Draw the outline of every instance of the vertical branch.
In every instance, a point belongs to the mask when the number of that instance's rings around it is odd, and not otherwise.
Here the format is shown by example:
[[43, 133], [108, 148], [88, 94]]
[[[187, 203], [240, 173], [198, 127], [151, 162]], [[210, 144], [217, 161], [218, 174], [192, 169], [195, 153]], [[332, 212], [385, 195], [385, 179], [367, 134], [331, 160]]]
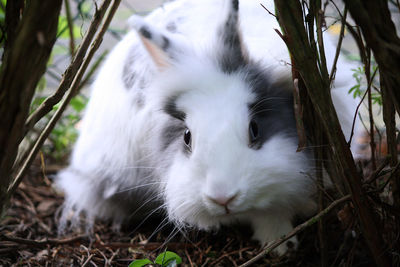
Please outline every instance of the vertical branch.
[[315, 7], [315, 16], [317, 27], [317, 40], [319, 51], [318, 56], [319, 54], [320, 64], [320, 69], [323, 79], [327, 79], [329, 76], [327, 68], [323, 38], [322, 29], [324, 22], [325, 19], [323, 10], [321, 8], [321, 1], [319, 0], [313, 0], [313, 2], [315, 1], [316, 2]]
[[[390, 166], [393, 167], [397, 166], [398, 160], [397, 143], [396, 136], [396, 132], [395, 111], [393, 102], [388, 93], [386, 88], [385, 79], [384, 75], [381, 75], [380, 80], [382, 97], [383, 115], [383, 119], [386, 126], [386, 130], [387, 142], [388, 153], [390, 157]], [[393, 206], [398, 209], [400, 209], [400, 174], [395, 174], [391, 182], [393, 199]], [[397, 218], [397, 222], [400, 222], [400, 217]]]
[[[316, 176], [317, 180], [318, 190], [318, 208], [320, 213], [325, 207], [325, 203], [324, 194], [325, 189], [323, 175], [323, 164], [322, 164], [324, 156], [323, 153], [323, 147], [319, 147], [314, 150], [315, 158]], [[320, 218], [322, 219], [318, 223], [318, 231], [320, 251], [321, 263], [322, 267], [328, 266], [327, 257], [327, 251], [325, 235], [326, 236], [325, 222], [324, 218]], [[317, 143], [323, 143], [324, 138], [323, 137], [322, 125], [318, 122], [318, 127], [315, 127], [319, 130], [319, 134], [314, 131], [319, 142]]]
[[69, 38], [70, 53], [71, 57], [73, 57], [75, 53], [75, 43], [73, 27], [73, 22], [70, 9], [70, 5], [69, 0], [64, 0], [66, 15], [68, 27], [70, 39]]
[[[315, 127], [311, 130], [313, 142], [316, 146], [314, 150], [315, 160], [315, 172], [318, 191], [318, 208], [321, 212], [325, 207], [324, 194], [323, 171], [322, 173], [323, 166], [322, 162], [324, 161], [324, 145], [326, 138], [324, 135], [323, 127], [313, 111], [313, 124]], [[326, 61], [323, 42], [322, 29], [324, 19], [324, 15], [321, 6], [321, 0], [312, 0], [310, 3], [310, 11], [316, 22], [316, 28], [318, 49], [314, 48], [314, 54], [317, 61], [320, 73], [322, 77], [328, 77], [328, 73], [326, 65]], [[325, 221], [322, 217], [318, 224], [318, 234], [320, 251], [321, 265], [323, 267], [327, 266], [327, 252], [325, 236]], [[309, 29], [309, 38], [313, 44], [315, 44], [314, 35], [314, 31]], [[312, 25], [314, 25], [314, 20], [310, 20], [308, 23], [310, 29], [313, 29]]]
[[16, 37], [16, 31], [21, 18], [22, 13], [25, 3], [24, 5], [24, 0], [15, 0], [11, 1], [7, 1], [6, 5], [5, 24], [5, 28], [7, 37], [6, 40], [4, 50], [6, 53], [9, 49], [9, 48], [13, 46], [14, 41]]
[[365, 60], [364, 65], [365, 76], [367, 80], [367, 90], [368, 110], [370, 127], [369, 132], [370, 130], [370, 142], [371, 156], [372, 170], [375, 171], [377, 166], [376, 165], [376, 151], [375, 134], [374, 126], [375, 126], [373, 118], [372, 101], [372, 88], [373, 76], [371, 79], [371, 52], [369, 48], [366, 48], [366, 55], [367, 55]]
[[341, 15], [341, 26], [338, 43], [336, 49], [335, 55], [331, 70], [329, 78], [330, 83], [332, 83], [334, 79], [336, 71], [336, 67], [337, 63], [339, 57], [345, 30], [346, 21], [348, 10], [346, 6], [345, 7], [342, 17]]

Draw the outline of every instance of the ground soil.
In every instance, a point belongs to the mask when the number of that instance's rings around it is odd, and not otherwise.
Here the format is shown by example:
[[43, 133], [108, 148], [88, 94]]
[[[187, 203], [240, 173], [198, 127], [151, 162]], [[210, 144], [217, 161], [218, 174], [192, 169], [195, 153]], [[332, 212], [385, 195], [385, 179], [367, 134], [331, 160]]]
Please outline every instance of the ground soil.
[[[133, 260], [147, 258], [153, 260], [160, 253], [167, 250], [177, 253], [183, 260], [182, 266], [237, 266], [252, 258], [261, 251], [260, 245], [250, 239], [251, 233], [248, 227], [242, 226], [227, 227], [213, 233], [207, 233], [195, 230], [180, 233], [171, 225], [158, 230], [161, 220], [144, 221], [138, 229], [136, 225], [128, 225], [118, 232], [108, 222], [97, 222], [91, 234], [72, 232], [61, 236], [57, 234], [58, 222], [63, 201], [63, 196], [53, 188], [51, 176], [61, 167], [47, 164], [44, 172], [39, 160], [32, 167], [29, 173], [13, 197], [7, 215], [0, 221], [0, 266], [128, 266]], [[329, 266], [373, 266], [369, 253], [354, 221], [350, 204], [339, 206], [326, 216], [324, 221], [325, 229], [324, 239], [326, 249], [324, 257]], [[251, 266], [322, 266], [317, 223], [298, 235], [300, 242], [298, 251], [292, 251], [283, 257], [266, 256]], [[299, 223], [305, 219], [300, 219], [295, 223]]]

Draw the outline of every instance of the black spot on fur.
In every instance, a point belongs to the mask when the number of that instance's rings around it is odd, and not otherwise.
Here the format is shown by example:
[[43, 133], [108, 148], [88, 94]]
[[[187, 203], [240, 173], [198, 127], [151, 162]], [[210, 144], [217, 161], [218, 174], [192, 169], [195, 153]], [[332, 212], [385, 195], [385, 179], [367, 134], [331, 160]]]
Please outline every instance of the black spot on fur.
[[145, 27], [143, 26], [144, 27], [140, 28], [140, 31], [139, 31], [142, 36], [148, 39], [152, 39], [152, 35], [150, 31]]
[[134, 83], [135, 77], [135, 73], [130, 71], [128, 67], [124, 66], [123, 73], [123, 78], [122, 76], [123, 82], [124, 84], [126, 89], [131, 89]]
[[233, 0], [232, 5], [233, 10], [230, 10], [226, 21], [220, 30], [220, 34], [222, 39], [222, 49], [221, 54], [218, 62], [222, 70], [227, 73], [231, 73], [235, 71], [239, 68], [247, 64], [247, 61], [242, 49], [241, 36], [238, 27], [238, 2]]
[[171, 116], [179, 120], [184, 121], [186, 117], [186, 114], [182, 111], [177, 109], [176, 105], [176, 101], [179, 96], [177, 95], [169, 98], [168, 99], [165, 104], [164, 107], [164, 111]]
[[[145, 102], [145, 96], [144, 91], [147, 86], [146, 77], [142, 74], [135, 72], [133, 67], [136, 60], [140, 60], [140, 55], [137, 54], [139, 50], [135, 44], [131, 48], [125, 61], [123, 66], [122, 79], [123, 84], [126, 89], [131, 91], [130, 93], [133, 97], [133, 103], [139, 107], [143, 106]], [[135, 88], [135, 90], [131, 89]]]
[[237, 0], [232, 0], [232, 8], [236, 11], [238, 11], [239, 7], [239, 1]]
[[284, 135], [297, 138], [296, 124], [295, 122], [292, 91], [291, 91], [289, 82], [284, 82], [272, 84], [265, 70], [254, 64], [249, 64], [243, 69], [243, 73], [247, 73], [246, 80], [252, 89], [256, 96], [256, 100], [248, 105], [250, 118], [249, 121], [256, 121], [258, 128], [258, 137], [255, 143], [249, 142], [249, 146], [255, 149], [259, 149], [267, 140], [276, 135]]
[[134, 65], [136, 47], [133, 47], [129, 53], [128, 52], [128, 56], [126, 59], [124, 63], [122, 77], [122, 79], [126, 89], [131, 89], [133, 86], [135, 81], [136, 75], [134, 71], [132, 69], [133, 63]]
[[164, 150], [168, 148], [171, 144], [178, 140], [183, 139], [184, 132], [186, 128], [184, 122], [178, 120], [170, 119], [162, 132], [162, 149]]
[[177, 31], [177, 27], [175, 23], [176, 22], [169, 22], [166, 27], [166, 28], [169, 32], [174, 33]]
[[170, 44], [170, 42], [168, 38], [164, 36], [162, 36], [163, 43], [162, 44], [162, 49], [165, 51], [169, 48]]

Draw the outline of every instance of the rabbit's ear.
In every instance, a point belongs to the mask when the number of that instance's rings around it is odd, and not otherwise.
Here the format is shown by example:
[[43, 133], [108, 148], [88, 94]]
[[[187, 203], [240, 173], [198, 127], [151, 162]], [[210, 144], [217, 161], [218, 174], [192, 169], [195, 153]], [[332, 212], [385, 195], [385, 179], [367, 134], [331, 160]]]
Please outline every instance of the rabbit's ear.
[[130, 25], [137, 30], [140, 37], [146, 49], [156, 65], [161, 70], [166, 68], [171, 65], [172, 62], [178, 58], [180, 53], [182, 53], [182, 40], [178, 39], [178, 37], [171, 34], [167, 32], [161, 30], [153, 26], [148, 23], [142, 18], [138, 16], [132, 16], [129, 20]]
[[219, 43], [216, 45], [220, 48], [218, 58], [220, 66], [224, 72], [230, 73], [237, 70], [238, 68], [247, 64], [248, 60], [247, 51], [243, 44], [242, 39], [241, 33], [239, 27], [239, 5], [238, 0], [230, 0], [230, 4], [227, 17], [224, 22], [219, 29], [217, 39]]

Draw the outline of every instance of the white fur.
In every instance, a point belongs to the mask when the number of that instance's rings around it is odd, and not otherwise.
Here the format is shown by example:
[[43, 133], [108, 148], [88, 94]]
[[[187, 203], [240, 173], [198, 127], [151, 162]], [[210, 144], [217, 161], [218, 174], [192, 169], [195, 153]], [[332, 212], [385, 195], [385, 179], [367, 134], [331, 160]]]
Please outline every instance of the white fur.
[[[89, 218], [102, 217], [121, 221], [126, 215], [125, 206], [137, 208], [151, 198], [164, 202], [169, 218], [177, 224], [195, 226], [202, 229], [218, 228], [220, 224], [226, 224], [237, 221], [250, 223], [254, 229], [254, 238], [265, 244], [292, 230], [291, 219], [296, 214], [310, 215], [315, 207], [312, 197], [314, 190], [313, 181], [307, 174], [312, 173], [312, 165], [305, 153], [296, 153], [297, 144], [294, 139], [283, 134], [272, 137], [258, 150], [248, 148], [248, 105], [255, 97], [244, 81], [246, 73], [225, 74], [217, 68], [212, 58], [208, 57], [215, 49], [217, 29], [225, 17], [228, 1], [212, 0], [183, 0], [169, 3], [155, 11], [143, 20], [135, 18], [130, 21], [137, 28], [146, 24], [162, 31], [173, 22], [178, 33], [165, 33], [184, 55], [167, 69], [159, 70], [144, 47], [135, 31], [130, 32], [118, 45], [108, 57], [93, 86], [92, 94], [83, 120], [80, 135], [72, 155], [70, 166], [59, 174], [58, 184], [66, 193], [66, 213], [71, 208], [87, 214]], [[270, 71], [273, 78], [290, 77], [290, 67], [283, 63], [289, 62], [286, 46], [273, 29], [279, 28], [275, 19], [262, 8], [257, 0], [241, 0], [239, 9], [243, 39], [251, 58], [259, 61]], [[185, 124], [192, 132], [192, 152], [188, 157], [177, 143], [165, 150], [161, 150], [164, 126], [172, 119], [162, 111], [162, 104], [168, 96], [181, 94], [176, 106], [186, 112]], [[347, 137], [349, 136], [354, 103], [347, 93], [349, 86], [349, 65], [340, 60], [336, 83], [332, 96]], [[122, 78], [126, 61], [132, 54], [134, 50], [134, 56], [130, 70], [138, 77], [130, 89], [125, 88]], [[209, 199], [228, 198], [234, 194], [235, 198], [229, 205], [229, 212]], [[335, 47], [327, 37], [326, 44], [329, 63], [333, 58]], [[272, 1], [267, 1], [267, 8], [273, 10]], [[282, 245], [277, 252], [284, 253], [286, 248]]]

